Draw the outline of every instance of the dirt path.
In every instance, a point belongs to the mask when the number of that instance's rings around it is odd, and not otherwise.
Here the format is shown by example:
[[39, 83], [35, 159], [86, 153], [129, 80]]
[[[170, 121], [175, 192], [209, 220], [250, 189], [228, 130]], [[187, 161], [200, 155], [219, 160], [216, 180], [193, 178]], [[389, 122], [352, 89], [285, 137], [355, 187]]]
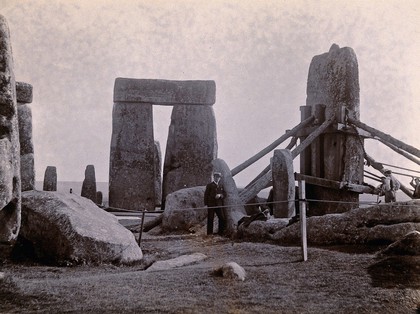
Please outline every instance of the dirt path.
[[[123, 267], [109, 265], [74, 267], [54, 267], [5, 264], [0, 270], [6, 274], [6, 278], [0, 281], [0, 313], [55, 313], [59, 312], [144, 313], [415, 313], [420, 303], [420, 290], [402, 286], [387, 287], [373, 286], [367, 269], [374, 261], [374, 254], [353, 254], [317, 248], [309, 248], [309, 260], [301, 263], [301, 251], [299, 247], [285, 247], [269, 244], [240, 242], [236, 243], [216, 236], [210, 238], [199, 235], [182, 236], [146, 236], [141, 244], [145, 256], [143, 264]], [[196, 264], [164, 271], [143, 271], [152, 262], [192, 253], [203, 253], [209, 257], [205, 260]], [[212, 270], [232, 260], [245, 268], [248, 277], [243, 282], [211, 275]]]

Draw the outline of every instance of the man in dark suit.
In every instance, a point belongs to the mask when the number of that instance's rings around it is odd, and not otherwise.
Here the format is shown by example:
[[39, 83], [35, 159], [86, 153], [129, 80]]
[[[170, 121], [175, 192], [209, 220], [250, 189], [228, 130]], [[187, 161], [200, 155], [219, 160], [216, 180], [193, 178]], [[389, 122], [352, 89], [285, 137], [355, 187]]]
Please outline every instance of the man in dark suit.
[[207, 236], [213, 234], [214, 213], [218, 216], [219, 225], [218, 234], [221, 235], [224, 233], [226, 224], [226, 219], [222, 208], [224, 203], [223, 201], [226, 196], [226, 193], [221, 182], [221, 173], [215, 172], [213, 175], [213, 181], [206, 185], [204, 196], [204, 203], [208, 208], [207, 232]]

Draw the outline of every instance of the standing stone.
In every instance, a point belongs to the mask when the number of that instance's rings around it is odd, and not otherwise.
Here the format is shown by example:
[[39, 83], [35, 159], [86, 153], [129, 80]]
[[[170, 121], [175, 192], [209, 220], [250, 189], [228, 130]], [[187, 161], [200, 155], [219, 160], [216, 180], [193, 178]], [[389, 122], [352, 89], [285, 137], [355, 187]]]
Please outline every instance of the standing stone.
[[14, 74], [12, 50], [11, 46], [9, 29], [6, 21], [4, 17], [0, 15], [0, 256], [8, 255], [10, 247], [15, 241], [19, 233], [21, 222], [21, 189], [20, 166], [20, 152], [16, 90], [16, 86]]
[[34, 150], [32, 136], [32, 114], [31, 109], [27, 104], [32, 102], [32, 85], [27, 83], [17, 82], [16, 87], [18, 110], [19, 134], [21, 166], [21, 187], [22, 191], [32, 190], [35, 189], [35, 180], [34, 157]]
[[97, 191], [96, 194], [96, 204], [100, 206], [103, 206], [103, 195], [102, 191]]
[[161, 206], [162, 196], [162, 157], [160, 145], [159, 141], [155, 141], [155, 175], [156, 173], [155, 180], [155, 206]]
[[291, 152], [287, 149], [274, 150], [274, 155], [272, 161], [273, 190], [273, 214], [275, 218], [290, 218], [295, 215], [295, 181], [293, 167], [293, 158]]
[[97, 203], [97, 198], [96, 200], [97, 195], [96, 186], [96, 182], [95, 169], [93, 165], [88, 165], [85, 170], [85, 177], [82, 185], [81, 196], [90, 199], [95, 203]]
[[[359, 104], [360, 100], [359, 93], [358, 63], [354, 51], [349, 47], [341, 48], [334, 44], [328, 53], [316, 56], [312, 60], [309, 70], [307, 88], [307, 106], [325, 105], [325, 120], [334, 117], [340, 118], [344, 106], [352, 119], [359, 119], [360, 115]], [[363, 184], [363, 140], [356, 135], [339, 133], [325, 133], [319, 142], [319, 148], [312, 152], [311, 165], [310, 169], [305, 169], [306, 174], [312, 175], [327, 179], [358, 184]], [[308, 189], [307, 194], [309, 198], [332, 201], [348, 202], [339, 204], [333, 202], [323, 203], [312, 202], [308, 212], [317, 215], [347, 211], [358, 206], [359, 194], [349, 191], [330, 189], [316, 186]], [[318, 162], [314, 162], [315, 158]]]
[[135, 210], [141, 210], [145, 209], [150, 210], [155, 207], [155, 161], [154, 154], [155, 150], [153, 134], [152, 104], [140, 104], [119, 102], [114, 104], [113, 113], [113, 124], [110, 159], [109, 198], [109, 206], [111, 207]]
[[117, 78], [114, 87], [113, 125], [110, 159], [109, 197], [110, 207], [138, 210], [144, 209], [151, 210], [155, 209], [157, 171], [156, 162], [156, 153], [153, 132], [153, 118], [152, 105], [212, 105], [215, 101], [215, 85], [213, 81], [175, 81]]
[[212, 106], [197, 106], [181, 105], [173, 108], [167, 143], [163, 174], [164, 178], [163, 183], [163, 199], [166, 195], [183, 188], [206, 185], [211, 180], [212, 166], [211, 162], [217, 157], [217, 143], [216, 124], [214, 112]]
[[44, 177], [43, 187], [43, 191], [57, 191], [57, 171], [55, 166], [47, 166]]

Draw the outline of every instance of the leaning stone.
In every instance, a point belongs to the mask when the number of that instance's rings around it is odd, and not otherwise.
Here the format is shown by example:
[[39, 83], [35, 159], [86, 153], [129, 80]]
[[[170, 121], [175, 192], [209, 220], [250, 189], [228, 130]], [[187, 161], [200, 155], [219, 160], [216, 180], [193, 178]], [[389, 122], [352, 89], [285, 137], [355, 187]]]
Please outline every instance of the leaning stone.
[[207, 256], [201, 253], [196, 253], [188, 255], [183, 255], [173, 259], [162, 261], [158, 261], [153, 264], [148, 268], [147, 267], [147, 271], [157, 271], [166, 270], [187, 265], [188, 265], [199, 262], [204, 260], [208, 257]]
[[44, 191], [57, 191], [57, 171], [55, 166], [47, 166], [44, 177], [43, 188]]
[[242, 281], [244, 281], [246, 277], [246, 273], [243, 267], [234, 262], [228, 262], [221, 267], [212, 271], [213, 275], [217, 275], [221, 276], [225, 278], [234, 279]]
[[163, 172], [163, 200], [169, 194], [180, 189], [185, 188], [205, 185], [211, 181], [212, 167], [211, 163], [213, 159], [217, 157], [217, 145], [216, 122], [213, 108], [210, 106], [199, 106], [182, 105], [173, 107], [167, 142]]
[[204, 192], [205, 188], [204, 186], [182, 189], [172, 193], [167, 196], [165, 209], [162, 218], [162, 231], [188, 231], [193, 227], [198, 225], [203, 226], [207, 217], [207, 209], [204, 205]]
[[57, 264], [104, 263], [121, 263], [125, 264], [140, 261], [143, 257], [142, 252], [137, 244], [133, 234], [121, 225], [115, 216], [97, 207], [91, 200], [74, 194], [56, 192], [28, 191], [22, 194], [23, 203], [22, 210], [22, 226], [19, 238], [22, 243], [31, 243], [36, 253], [36, 257], [42, 261]]
[[242, 217], [246, 216], [246, 212], [244, 207], [241, 203], [238, 192], [238, 189], [234, 180], [231, 174], [230, 169], [224, 160], [218, 158], [212, 161], [213, 169], [214, 172], [220, 172], [222, 175], [222, 183], [226, 192], [226, 197], [224, 200], [224, 212], [227, 220], [226, 229], [226, 235], [231, 236], [236, 235], [238, 222]]
[[[341, 117], [341, 109], [345, 106], [349, 116], [355, 119], [359, 119], [360, 113], [359, 78], [357, 57], [352, 48], [347, 47], [341, 48], [333, 43], [328, 53], [314, 56], [311, 62], [308, 75], [306, 106], [312, 106], [314, 110], [320, 104], [325, 105], [325, 119]], [[363, 184], [363, 164], [364, 160], [363, 141], [359, 136], [352, 134], [325, 133], [316, 141], [312, 144], [311, 163], [307, 168], [306, 174], [336, 181], [343, 181], [358, 184]], [[351, 191], [337, 190], [321, 187], [314, 187], [307, 191], [307, 197], [322, 200], [343, 202], [339, 207], [335, 202], [313, 203], [310, 210], [313, 215], [319, 215], [343, 212], [356, 207], [359, 199], [359, 194]]]
[[0, 14], [0, 255], [6, 254], [10, 247], [15, 241], [18, 235], [21, 223], [21, 187], [20, 164], [20, 153], [19, 134], [15, 79], [10, 34], [6, 19]]
[[176, 105], [180, 104], [197, 105], [213, 105], [215, 102], [215, 91], [216, 87], [214, 81], [201, 81], [197, 80], [189, 81], [160, 80], [144, 79], [117, 78], [115, 82], [114, 91], [114, 102], [124, 102], [147, 103], [162, 105]]
[[87, 165], [85, 171], [85, 177], [82, 185], [81, 196], [87, 198], [91, 200], [95, 203], [97, 203], [97, 199], [96, 198], [97, 194], [96, 187], [96, 182], [95, 169], [93, 165]]

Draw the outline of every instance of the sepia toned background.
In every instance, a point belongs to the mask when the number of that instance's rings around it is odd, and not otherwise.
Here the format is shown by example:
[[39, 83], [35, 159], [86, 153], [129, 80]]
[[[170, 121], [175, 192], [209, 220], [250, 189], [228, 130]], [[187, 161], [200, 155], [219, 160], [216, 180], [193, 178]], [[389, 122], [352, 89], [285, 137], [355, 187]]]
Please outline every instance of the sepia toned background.
[[[416, 147], [420, 147], [419, 129], [420, 107], [420, 44], [419, 37], [420, 3], [416, 1], [302, 1], [298, 0], [280, 1], [188, 1], [124, 0], [116, 1], [94, 0], [0, 0], [0, 13], [7, 19], [11, 34], [16, 79], [34, 85], [34, 95], [32, 104], [36, 178], [42, 181], [46, 166], [57, 166], [58, 181], [83, 181], [86, 164], [95, 165], [97, 181], [108, 182], [114, 80], [118, 77], [179, 80], [214, 80], [216, 84], [216, 103], [214, 107], [217, 124], [219, 156], [233, 168], [269, 144], [300, 122], [299, 106], [305, 104], [308, 69], [313, 56], [328, 51], [333, 43], [354, 48], [359, 63], [361, 120], [366, 123]], [[366, 150], [375, 160], [419, 170], [417, 165], [400, 157], [388, 148], [373, 141], [367, 141]], [[164, 153], [170, 119], [171, 107], [154, 107], [154, 131]], [[245, 185], [268, 164], [269, 156], [235, 178], [238, 185]]]

